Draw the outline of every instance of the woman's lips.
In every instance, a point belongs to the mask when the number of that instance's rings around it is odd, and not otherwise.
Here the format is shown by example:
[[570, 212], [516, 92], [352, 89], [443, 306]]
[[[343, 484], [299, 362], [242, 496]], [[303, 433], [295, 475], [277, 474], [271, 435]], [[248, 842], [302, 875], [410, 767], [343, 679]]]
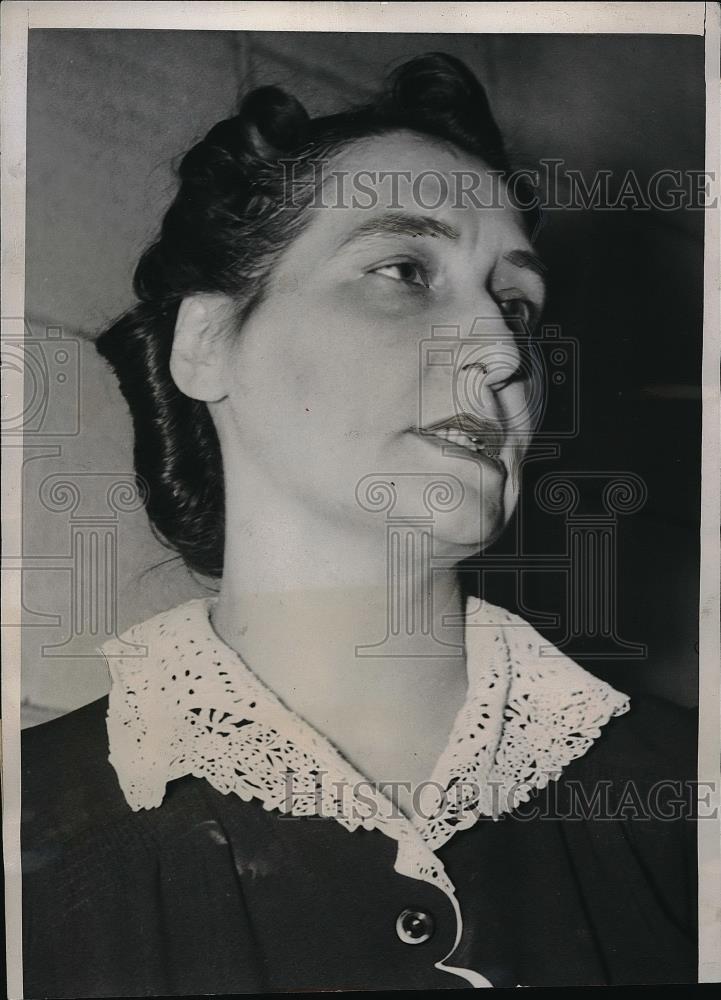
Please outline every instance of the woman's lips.
[[469, 412], [460, 411], [450, 416], [420, 428], [421, 433], [432, 434], [464, 434], [476, 444], [480, 444], [489, 452], [500, 452], [505, 442], [505, 430], [499, 422], [491, 418], [478, 416]]
[[429, 442], [443, 448], [445, 452], [455, 453], [466, 457], [470, 455], [480, 458], [499, 471], [505, 473], [506, 468], [500, 457], [501, 448], [503, 443], [503, 431], [495, 422], [481, 420], [466, 414], [460, 414], [417, 430], [418, 434]]

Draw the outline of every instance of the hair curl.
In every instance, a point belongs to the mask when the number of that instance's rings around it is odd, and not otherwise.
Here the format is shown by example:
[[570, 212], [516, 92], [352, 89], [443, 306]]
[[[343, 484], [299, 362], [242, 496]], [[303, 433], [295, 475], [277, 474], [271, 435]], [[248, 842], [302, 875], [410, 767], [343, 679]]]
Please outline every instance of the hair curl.
[[169, 363], [179, 306], [185, 296], [203, 292], [225, 293], [237, 303], [240, 322], [262, 298], [266, 280], [279, 256], [300, 231], [306, 219], [310, 188], [288, 208], [289, 159], [293, 164], [292, 182], [308, 176], [313, 162], [338, 152], [355, 140], [404, 128], [446, 141], [476, 156], [506, 177], [510, 171], [504, 145], [482, 85], [461, 61], [439, 52], [408, 60], [390, 75], [383, 90], [373, 102], [337, 114], [311, 119], [298, 100], [277, 87], [267, 86], [252, 91], [241, 101], [237, 114], [216, 124], [183, 158], [179, 168], [179, 189], [163, 220], [159, 236], [142, 255], [132, 282], [138, 303], [98, 336], [95, 346], [114, 371], [133, 418], [135, 470], [152, 528], [164, 544], [178, 552], [190, 569], [210, 577], [222, 576], [225, 510], [222, 461], [218, 437], [206, 404], [183, 395], [171, 377]]

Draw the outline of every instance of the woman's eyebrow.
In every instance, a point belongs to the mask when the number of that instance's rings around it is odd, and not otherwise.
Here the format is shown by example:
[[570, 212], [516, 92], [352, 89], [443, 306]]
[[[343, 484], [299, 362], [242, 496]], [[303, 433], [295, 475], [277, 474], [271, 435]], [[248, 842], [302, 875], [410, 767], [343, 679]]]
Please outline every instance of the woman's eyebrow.
[[338, 250], [351, 242], [364, 237], [382, 235], [395, 235], [415, 237], [442, 237], [452, 240], [460, 239], [460, 234], [456, 228], [432, 217], [405, 213], [389, 213], [365, 221], [355, 228], [341, 240], [338, 246]]
[[503, 259], [515, 266], [519, 268], [531, 270], [544, 280], [548, 270], [541, 258], [531, 251], [523, 249], [516, 249], [505, 254]]

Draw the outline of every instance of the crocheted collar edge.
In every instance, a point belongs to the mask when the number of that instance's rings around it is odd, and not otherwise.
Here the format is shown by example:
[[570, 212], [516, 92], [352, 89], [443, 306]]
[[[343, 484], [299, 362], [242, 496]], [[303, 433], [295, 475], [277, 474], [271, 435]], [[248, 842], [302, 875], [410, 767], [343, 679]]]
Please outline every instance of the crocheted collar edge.
[[[600, 736], [602, 727], [613, 717], [627, 712], [630, 706], [629, 697], [585, 670], [546, 640], [524, 618], [484, 601], [471, 612], [469, 598], [466, 608], [467, 620], [482, 628], [465, 627], [469, 681], [469, 694], [455, 721], [449, 740], [435, 767], [430, 782], [446, 783], [472, 777], [483, 791], [491, 790], [492, 796], [477, 795], [472, 808], [454, 816], [453, 831], [471, 826], [480, 815], [498, 816], [529, 800], [533, 791], [557, 779], [570, 762], [583, 755]], [[160, 723], [151, 706], [140, 704], [132, 710], [153, 720], [154, 733], [142, 732], [143, 755], [134, 754], [127, 741], [128, 684], [136, 692], [140, 675], [148, 674], [153, 657], [127, 655], [128, 646], [157, 643], [160, 636], [175, 628], [176, 637], [190, 626], [197, 641], [207, 639], [228, 658], [228, 662], [260, 699], [259, 724], [270, 707], [275, 721], [289, 724], [296, 739], [311, 738], [313, 751], [321, 749], [336, 769], [357, 780], [365, 780], [322, 735], [293, 713], [252, 673], [235, 651], [220, 640], [209, 619], [214, 596], [193, 599], [134, 626], [99, 648], [107, 660], [112, 682], [108, 713], [111, 759], [131, 808], [149, 808], [161, 802], [167, 781], [182, 775], [163, 771], [163, 741], [167, 746], [174, 728], [186, 725], [184, 711]], [[490, 726], [496, 728], [480, 765], [474, 728], [482, 709], [488, 709], [488, 677], [498, 682]], [[535, 739], [533, 758], [544, 766], [530, 769], [520, 761], [523, 733], [530, 729]], [[491, 635], [497, 641], [507, 660], [505, 677], [489, 655]], [[132, 785], [146, 788], [145, 796], [129, 793]], [[427, 839], [438, 841], [447, 839], [443, 833]], [[148, 757], [148, 744], [155, 742], [152, 755]], [[150, 795], [151, 773], [155, 790]]]

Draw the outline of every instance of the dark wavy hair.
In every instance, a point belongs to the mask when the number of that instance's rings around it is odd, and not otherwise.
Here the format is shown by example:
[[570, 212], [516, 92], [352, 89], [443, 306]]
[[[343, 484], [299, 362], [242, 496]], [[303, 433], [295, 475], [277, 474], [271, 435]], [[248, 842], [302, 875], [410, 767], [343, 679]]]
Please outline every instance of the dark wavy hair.
[[166, 546], [178, 552], [190, 569], [212, 578], [222, 575], [224, 540], [224, 485], [220, 445], [206, 403], [186, 397], [176, 386], [168, 369], [175, 326], [181, 299], [194, 293], [223, 293], [235, 300], [239, 324], [260, 300], [275, 261], [306, 223], [312, 184], [298, 197], [299, 181], [309, 177], [313, 163], [338, 153], [355, 140], [404, 129], [450, 143], [478, 157], [505, 178], [511, 173], [504, 145], [482, 85], [461, 61], [438, 52], [410, 59], [393, 72], [374, 101], [331, 116], [311, 118], [297, 99], [276, 87], [260, 87], [243, 98], [236, 115], [215, 125], [183, 158], [179, 167], [180, 188], [164, 217], [159, 236], [143, 254], [134, 275], [134, 291], [139, 302], [97, 337], [96, 348], [114, 370], [133, 417], [135, 473], [154, 532]]

